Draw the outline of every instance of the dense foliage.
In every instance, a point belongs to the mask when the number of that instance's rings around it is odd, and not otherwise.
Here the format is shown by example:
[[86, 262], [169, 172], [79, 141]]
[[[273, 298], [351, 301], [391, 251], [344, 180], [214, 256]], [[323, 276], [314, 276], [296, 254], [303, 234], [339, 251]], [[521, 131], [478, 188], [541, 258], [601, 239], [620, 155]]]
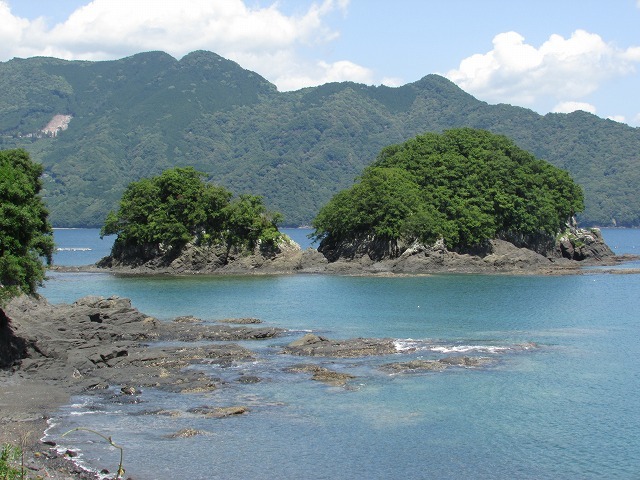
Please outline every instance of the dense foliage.
[[[108, 212], [115, 208], [129, 182], [156, 175], [174, 166], [177, 158], [234, 192], [260, 194], [270, 208], [283, 212], [285, 225], [308, 225], [323, 205], [340, 190], [349, 187], [384, 146], [403, 142], [423, 132], [441, 132], [450, 128], [473, 127], [508, 136], [520, 147], [568, 171], [585, 192], [585, 210], [578, 216], [581, 224], [640, 226], [640, 129], [582, 112], [540, 115], [530, 110], [504, 105], [489, 105], [470, 96], [441, 76], [429, 75], [419, 81], [396, 88], [368, 86], [343, 81], [281, 94], [264, 78], [212, 53], [199, 51], [177, 60], [162, 52], [148, 52], [112, 62], [77, 62], [45, 58], [15, 59], [0, 63], [0, 148], [25, 147], [45, 168], [43, 196], [50, 210], [52, 223], [57, 226], [99, 226]], [[55, 114], [72, 115], [69, 128], [53, 138], [40, 131]]]
[[240, 247], [254, 248], [259, 242], [273, 244], [281, 236], [276, 225], [281, 219], [280, 214], [268, 212], [260, 196], [243, 194], [233, 200], [231, 192], [222, 187], [204, 182], [204, 175], [191, 167], [175, 167], [153, 178], [146, 178], [129, 184], [120, 201], [119, 210], [108, 213], [101, 235], [117, 234], [116, 244], [137, 246], [152, 245], [161, 246], [165, 250], [173, 249], [178, 250], [190, 241], [207, 244], [217, 243]]
[[331, 244], [355, 240], [368, 235], [387, 241], [416, 240], [429, 244], [442, 237], [450, 249], [464, 249], [500, 235], [516, 235], [557, 234], [571, 216], [583, 208], [582, 190], [565, 172], [519, 148], [507, 138], [481, 130], [465, 128], [446, 131], [442, 134], [426, 133], [401, 144], [384, 148], [371, 166], [366, 169], [359, 182], [338, 194], [322, 208], [313, 223], [316, 238], [328, 239]]
[[21, 292], [31, 294], [35, 293], [37, 285], [43, 281], [45, 272], [42, 259], [51, 264], [53, 245], [52, 229], [48, 221], [48, 213], [40, 196], [42, 167], [32, 162], [27, 152], [23, 150], [0, 151], [0, 303]]

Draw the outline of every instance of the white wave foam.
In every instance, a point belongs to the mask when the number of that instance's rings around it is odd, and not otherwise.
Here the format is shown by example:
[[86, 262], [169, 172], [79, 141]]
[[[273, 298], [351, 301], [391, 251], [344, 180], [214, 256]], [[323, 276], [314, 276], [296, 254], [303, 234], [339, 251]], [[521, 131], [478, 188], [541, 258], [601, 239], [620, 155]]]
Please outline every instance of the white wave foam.
[[468, 353], [482, 353], [497, 354], [506, 352], [528, 350], [537, 348], [537, 344], [532, 342], [507, 346], [485, 345], [453, 344], [445, 344], [440, 341], [435, 341], [428, 339], [422, 339], [418, 340], [410, 338], [405, 339], [397, 339], [393, 342], [397, 352], [403, 353], [415, 351], [427, 351], [446, 354], [453, 353], [457, 353], [461, 354]]
[[77, 411], [69, 412], [69, 416], [82, 416], [89, 415], [102, 414], [106, 414], [110, 413], [105, 410], [92, 410], [88, 411]]
[[482, 345], [453, 345], [449, 346], [432, 346], [427, 349], [435, 352], [444, 353], [467, 353], [471, 352], [488, 353], [499, 353], [504, 352], [510, 350], [510, 347], [505, 347]]
[[420, 348], [420, 342], [412, 339], [400, 339], [394, 341], [394, 345], [396, 349], [396, 351], [401, 352], [412, 351], [416, 350]]

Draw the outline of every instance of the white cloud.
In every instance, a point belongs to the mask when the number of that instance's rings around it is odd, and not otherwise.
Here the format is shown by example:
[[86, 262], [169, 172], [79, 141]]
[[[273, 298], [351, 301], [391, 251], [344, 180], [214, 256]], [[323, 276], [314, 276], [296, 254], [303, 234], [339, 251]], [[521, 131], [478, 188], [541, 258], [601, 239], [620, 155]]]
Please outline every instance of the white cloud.
[[399, 87], [405, 84], [405, 82], [402, 78], [398, 77], [385, 77], [381, 80], [381, 84], [390, 87]]
[[531, 105], [542, 98], [554, 98], [556, 102], [569, 98], [581, 98], [597, 90], [606, 80], [632, 73], [640, 60], [640, 47], [632, 47], [625, 50], [605, 42], [599, 35], [577, 29], [568, 39], [556, 34], [552, 35], [538, 48], [526, 43], [524, 37], [516, 32], [501, 33], [494, 38], [492, 50], [484, 54], [476, 54], [463, 60], [457, 69], [449, 71], [446, 76], [468, 92], [488, 101], [511, 103], [522, 105]]
[[627, 123], [624, 115], [610, 115], [612, 116], [607, 116], [607, 119], [620, 123]]
[[305, 62], [296, 53], [297, 48], [327, 43], [337, 38], [339, 34], [327, 26], [325, 17], [334, 12], [346, 12], [350, 0], [320, 0], [300, 14], [287, 15], [281, 12], [276, 1], [268, 7], [252, 7], [248, 0], [211, 1], [207, 0], [94, 0], [73, 12], [67, 20], [52, 27], [47, 26], [43, 19], [31, 21], [13, 16], [5, 0], [0, 0], [0, 24], [5, 25], [0, 32], [0, 59], [41, 55], [67, 59], [103, 60], [119, 58], [143, 51], [162, 50], [178, 58], [194, 50], [203, 49], [213, 51], [271, 79], [282, 89], [297, 88], [350, 78], [359, 81], [370, 81], [372, 74], [365, 68], [348, 61], [331, 63]]
[[584, 102], [569, 101], [565, 101], [558, 104], [552, 109], [553, 113], [570, 113], [579, 110], [594, 114], [596, 113], [596, 107], [588, 103]]
[[319, 61], [311, 68], [304, 70], [286, 72], [278, 77], [274, 82], [283, 90], [292, 90], [301, 88], [305, 86], [317, 85], [332, 82], [352, 81], [362, 83], [371, 83], [373, 78], [373, 71], [349, 61], [339, 61], [332, 63], [328, 63], [323, 61]]

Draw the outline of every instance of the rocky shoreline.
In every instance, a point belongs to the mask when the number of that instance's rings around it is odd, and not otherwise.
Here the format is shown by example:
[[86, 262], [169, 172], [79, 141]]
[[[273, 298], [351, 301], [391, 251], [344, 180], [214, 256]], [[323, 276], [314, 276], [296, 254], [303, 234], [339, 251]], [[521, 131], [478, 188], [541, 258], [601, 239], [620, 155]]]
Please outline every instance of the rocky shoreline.
[[[42, 298], [22, 297], [13, 299], [0, 313], [0, 444], [7, 442], [24, 446], [28, 475], [58, 480], [70, 478], [81, 479], [97, 478], [95, 473], [85, 471], [73, 462], [75, 451], [56, 451], [55, 444], [40, 441], [47, 426], [47, 419], [61, 406], [68, 403], [72, 395], [108, 395], [116, 402], [138, 402], [147, 389], [159, 389], [180, 394], [207, 392], [223, 388], [230, 382], [241, 384], [259, 383], [261, 379], [249, 371], [232, 379], [215, 378], [189, 366], [201, 364], [234, 365], [250, 365], [256, 358], [256, 353], [244, 345], [287, 335], [284, 329], [260, 325], [258, 318], [222, 319], [211, 325], [193, 317], [179, 317], [169, 322], [162, 322], [135, 309], [127, 298], [86, 296], [71, 304], [52, 305]], [[417, 363], [407, 358], [414, 348], [399, 348], [392, 338], [362, 338], [334, 340], [309, 333], [279, 347], [279, 354], [307, 359], [286, 368], [286, 372], [309, 376], [310, 380], [345, 389], [356, 376], [346, 371], [336, 371], [326, 367], [334, 363], [328, 359], [396, 356], [400, 354], [402, 360], [384, 364], [380, 369], [389, 374], [441, 371], [447, 368], [485, 368], [493, 359], [473, 356], [446, 355], [441, 358]], [[188, 413], [214, 419], [251, 413], [247, 405], [204, 405]], [[201, 434], [197, 431], [177, 431], [170, 438], [181, 438]], [[181, 413], [157, 409], [147, 414], [176, 415]]]
[[[169, 323], [159, 321], [136, 310], [128, 299], [119, 298], [85, 297], [70, 305], [51, 305], [46, 300], [23, 296], [11, 301], [0, 313], [0, 379], [2, 386], [0, 393], [0, 444], [22, 445], [27, 454], [26, 466], [31, 474], [47, 478], [97, 478], [94, 474], [85, 471], [70, 461], [74, 452], [58, 452], [39, 441], [47, 427], [47, 417], [77, 393], [103, 393], [109, 388], [117, 387], [117, 396], [126, 401], [147, 388], [158, 388], [181, 393], [205, 392], [219, 388], [219, 382], [197, 370], [184, 368], [195, 363], [222, 364], [252, 360], [256, 354], [234, 342], [267, 339], [281, 335], [283, 329], [245, 325], [256, 323], [256, 319], [226, 319], [221, 325], [203, 325], [193, 317], [180, 317]], [[183, 342], [185, 346], [166, 346], [166, 341]], [[231, 413], [227, 410], [208, 413], [225, 416]]]

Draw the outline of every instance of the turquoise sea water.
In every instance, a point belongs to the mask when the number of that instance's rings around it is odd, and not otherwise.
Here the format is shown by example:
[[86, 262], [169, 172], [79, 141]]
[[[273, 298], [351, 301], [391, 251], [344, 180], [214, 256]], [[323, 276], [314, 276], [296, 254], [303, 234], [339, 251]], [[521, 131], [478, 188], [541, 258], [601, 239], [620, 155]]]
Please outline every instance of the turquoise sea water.
[[[116, 468], [118, 454], [81, 432], [61, 440], [59, 434], [79, 425], [106, 433], [125, 447], [125, 468], [135, 479], [250, 479], [461, 479], [554, 479], [639, 478], [640, 466], [640, 275], [594, 273], [585, 275], [551, 277], [456, 275], [386, 278], [301, 275], [258, 277], [121, 278], [106, 274], [52, 273], [41, 293], [53, 302], [70, 302], [87, 294], [128, 296], [141, 311], [167, 321], [178, 315], [195, 315], [207, 321], [230, 317], [251, 316], [290, 330], [284, 338], [244, 344], [258, 352], [258, 360], [250, 365], [200, 366], [213, 375], [229, 382], [224, 387], [205, 394], [173, 394], [145, 389], [141, 404], [123, 405], [92, 397], [77, 397], [58, 414], [50, 434], [63, 444], [81, 449], [90, 466]], [[390, 337], [396, 340], [400, 353], [382, 358], [348, 359], [295, 359], [278, 353], [278, 348], [308, 331], [334, 338], [363, 337]], [[481, 368], [462, 368], [418, 374], [390, 374], [378, 368], [382, 363], [465, 354], [491, 358], [493, 363]], [[109, 241], [97, 241], [97, 231], [56, 230], [56, 239], [60, 250], [56, 263], [87, 264], [109, 249]], [[345, 388], [328, 386], [284, 370], [287, 365], [310, 361], [358, 376]], [[248, 405], [248, 415], [224, 419], [204, 419], [187, 414], [176, 417], [138, 414], [158, 408], [182, 410], [201, 405]], [[605, 238], [617, 253], [639, 253], [639, 230], [604, 230]], [[201, 429], [205, 434], [185, 439], [170, 439], [166, 436], [183, 428]], [[236, 381], [245, 370], [263, 378], [259, 384], [241, 384]]]

